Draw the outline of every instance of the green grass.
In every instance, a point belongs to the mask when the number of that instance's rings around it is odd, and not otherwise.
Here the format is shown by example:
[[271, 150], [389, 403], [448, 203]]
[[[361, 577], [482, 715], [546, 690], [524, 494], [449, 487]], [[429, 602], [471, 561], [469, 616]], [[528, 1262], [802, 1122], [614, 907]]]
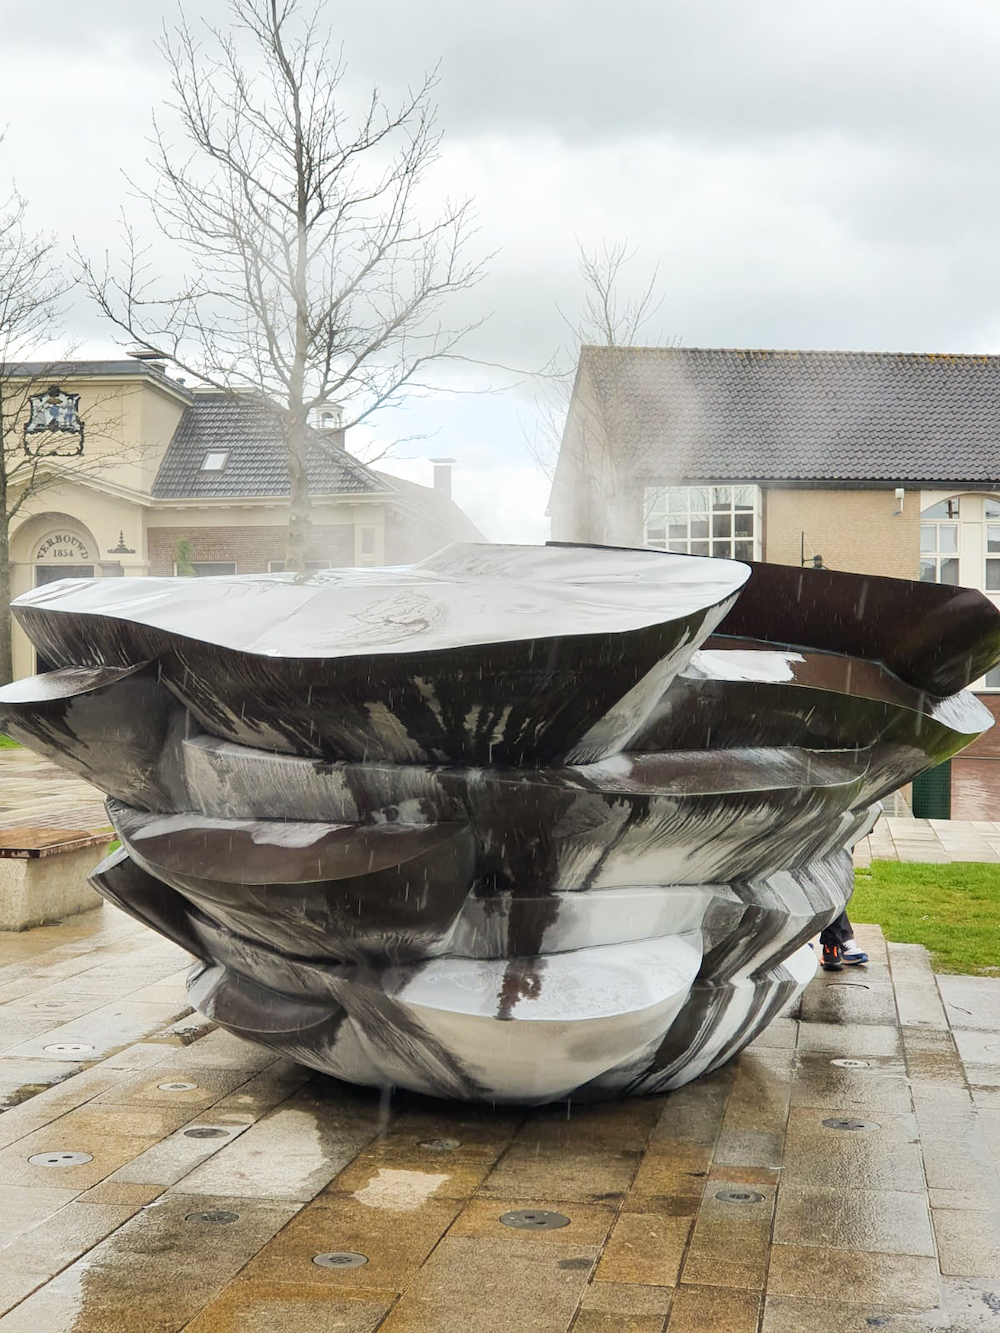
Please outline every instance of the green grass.
[[21, 748], [18, 743], [2, 733], [0, 733], [0, 749], [8, 749]]
[[1000, 864], [957, 862], [943, 865], [874, 861], [869, 870], [856, 870], [856, 890], [848, 909], [852, 921], [880, 924], [888, 941], [922, 944], [931, 952], [932, 966], [938, 972], [980, 975], [1000, 973]]

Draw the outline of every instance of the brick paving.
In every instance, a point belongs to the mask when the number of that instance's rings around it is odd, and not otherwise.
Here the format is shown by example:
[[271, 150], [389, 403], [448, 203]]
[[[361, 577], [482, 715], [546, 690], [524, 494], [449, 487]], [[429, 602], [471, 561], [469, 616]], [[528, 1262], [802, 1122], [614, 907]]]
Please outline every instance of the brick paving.
[[[186, 1007], [183, 953], [109, 906], [54, 926], [0, 936], [0, 1159], [0, 1333], [327, 1333], [493, 1333], [529, 1329], [550, 1333], [770, 1333], [992, 1329], [1000, 1304], [1000, 984], [990, 978], [935, 978], [920, 947], [885, 944], [878, 929], [858, 927], [870, 966], [816, 978], [796, 1015], [779, 1021], [729, 1066], [669, 1096], [537, 1109], [475, 1107], [351, 1088], [228, 1035]], [[513, 1230], [499, 1219], [517, 1211], [560, 1213], [569, 1223], [553, 1230]], [[365, 1255], [359, 1266], [319, 1266], [316, 1255]]]
[[1, 749], [0, 754], [0, 830], [16, 827], [82, 829], [89, 832], [110, 828], [102, 794], [89, 784], [27, 749]]
[[[876, 927], [857, 927], [870, 966], [816, 977], [799, 1006], [727, 1067], [670, 1096], [530, 1110], [466, 1106], [350, 1088], [227, 1035], [186, 1005], [186, 954], [109, 906], [52, 926], [0, 936], [0, 1333], [459, 1333], [703, 1333], [851, 1333], [1000, 1330], [1000, 979], [933, 976], [920, 946], [886, 944]], [[105, 828], [107, 818], [93, 789], [23, 751], [0, 751], [0, 826]], [[885, 817], [856, 854], [905, 860], [1000, 860], [1000, 822], [948, 823]], [[518, 1211], [560, 1213], [569, 1222], [552, 1230], [510, 1229], [500, 1217]], [[315, 1263], [328, 1254], [365, 1256], [356, 1267]]]

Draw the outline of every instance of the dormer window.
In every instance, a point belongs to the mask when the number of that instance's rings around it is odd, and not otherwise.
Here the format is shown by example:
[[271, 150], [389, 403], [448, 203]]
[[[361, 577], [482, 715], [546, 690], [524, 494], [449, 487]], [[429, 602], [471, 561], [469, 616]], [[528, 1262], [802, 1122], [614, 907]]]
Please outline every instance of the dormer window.
[[228, 457], [228, 451], [211, 451], [205, 454], [201, 467], [201, 471], [212, 472], [220, 472], [224, 470]]

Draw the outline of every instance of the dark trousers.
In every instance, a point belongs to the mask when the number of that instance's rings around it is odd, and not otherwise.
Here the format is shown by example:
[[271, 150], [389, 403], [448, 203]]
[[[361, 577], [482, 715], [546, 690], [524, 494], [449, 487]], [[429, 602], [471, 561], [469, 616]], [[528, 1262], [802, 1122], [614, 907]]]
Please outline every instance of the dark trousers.
[[844, 912], [824, 929], [819, 938], [821, 945], [831, 945], [835, 944], [842, 947], [845, 943], [853, 937], [853, 930], [847, 914]]

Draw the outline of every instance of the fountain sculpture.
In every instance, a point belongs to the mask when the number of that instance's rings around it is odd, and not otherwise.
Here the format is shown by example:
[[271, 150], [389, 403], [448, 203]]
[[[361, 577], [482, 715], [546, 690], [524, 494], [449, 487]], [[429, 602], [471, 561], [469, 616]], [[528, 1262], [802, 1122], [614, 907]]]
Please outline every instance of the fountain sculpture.
[[17, 599], [16, 617], [53, 670], [0, 689], [0, 722], [11, 736], [101, 787], [122, 846], [94, 870], [93, 883], [106, 898], [184, 947], [197, 959], [188, 983], [191, 1002], [223, 1027], [339, 1078], [456, 1098], [522, 1102], [663, 1092], [725, 1062], [790, 1005], [816, 969], [807, 939], [841, 912], [852, 890], [851, 845], [873, 825], [881, 798], [973, 741], [993, 720], [967, 686], [1000, 659], [1000, 615], [982, 594], [951, 587], [627, 549], [456, 545], [413, 567], [215, 578], [66, 580]]

